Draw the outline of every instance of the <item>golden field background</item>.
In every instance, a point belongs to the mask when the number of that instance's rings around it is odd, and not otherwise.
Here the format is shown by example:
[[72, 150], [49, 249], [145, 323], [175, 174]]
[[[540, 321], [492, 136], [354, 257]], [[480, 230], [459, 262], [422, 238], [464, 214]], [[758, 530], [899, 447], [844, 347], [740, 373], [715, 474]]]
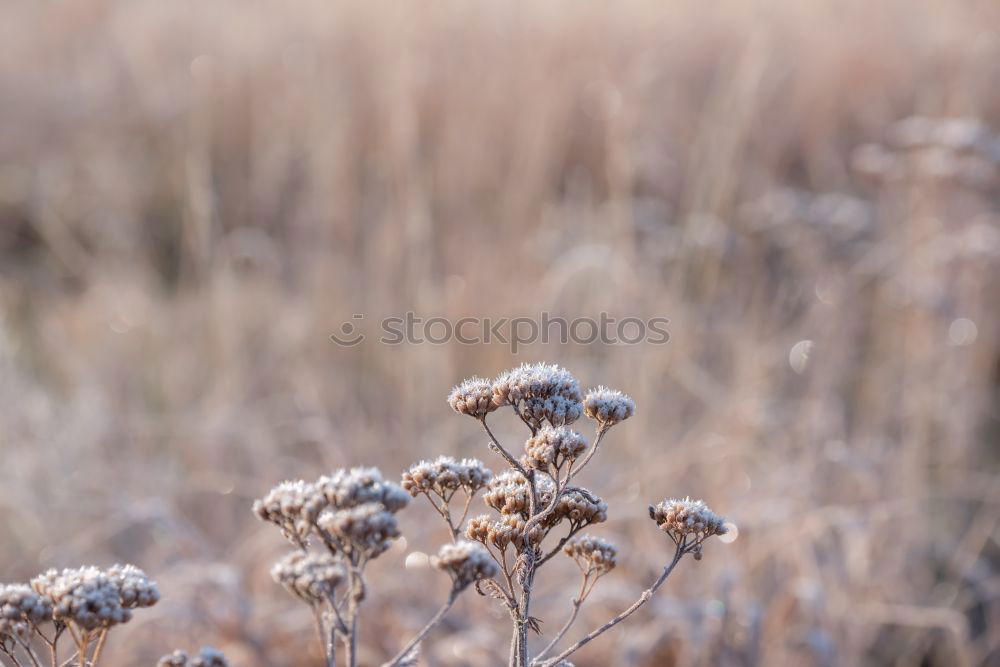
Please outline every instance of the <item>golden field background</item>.
[[[393, 478], [413, 461], [441, 453], [492, 459], [474, 422], [451, 412], [443, 399], [457, 380], [541, 359], [569, 367], [586, 387], [605, 382], [634, 396], [638, 415], [614, 431], [584, 483], [610, 502], [610, 520], [593, 531], [621, 545], [620, 567], [598, 586], [571, 638], [633, 601], [669, 557], [665, 539], [645, 516], [645, 505], [671, 495], [701, 497], [740, 527], [734, 543], [711, 543], [702, 562], [686, 560], [650, 606], [573, 658], [578, 666], [757, 665], [1000, 665], [1000, 12], [990, 1], [571, 2], [235, 0], [12, 0], [0, 11], [0, 581], [23, 581], [45, 567], [133, 561], [159, 581], [164, 600], [110, 636], [108, 665], [149, 665], [172, 648], [214, 644], [240, 667], [318, 665], [310, 618], [267, 574], [283, 541], [249, 513], [250, 502], [283, 478], [316, 478], [338, 466], [375, 463]], [[534, 345], [513, 355], [506, 345], [335, 345], [328, 339], [352, 313], [365, 313], [365, 327], [407, 311], [441, 317], [633, 316], [670, 318], [668, 345]], [[433, 552], [445, 537], [428, 507], [415, 502], [401, 516], [406, 542], [379, 559], [362, 631], [364, 665], [388, 658], [445, 597], [445, 576], [403, 566], [409, 552]], [[426, 665], [497, 665], [505, 661], [507, 626], [487, 601], [470, 593], [424, 646]], [[553, 566], [535, 599], [546, 628], [559, 627], [572, 594], [572, 565]], [[524, 436], [509, 419], [493, 419], [509, 444]]]

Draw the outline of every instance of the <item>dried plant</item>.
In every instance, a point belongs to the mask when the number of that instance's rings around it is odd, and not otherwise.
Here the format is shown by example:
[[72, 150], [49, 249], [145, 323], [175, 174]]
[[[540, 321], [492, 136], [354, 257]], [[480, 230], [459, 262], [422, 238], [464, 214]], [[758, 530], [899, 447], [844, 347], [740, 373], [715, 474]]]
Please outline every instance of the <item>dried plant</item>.
[[[0, 652], [15, 667], [30, 665], [39, 667], [47, 660], [51, 667], [73, 665], [93, 667], [98, 664], [110, 629], [131, 619], [133, 609], [155, 605], [160, 597], [157, 585], [141, 570], [132, 565], [115, 565], [107, 570], [91, 567], [48, 571], [32, 579], [30, 585], [20, 584], [0, 585]], [[60, 639], [67, 634], [72, 638], [74, 653], [67, 659], [60, 658]]]
[[210, 647], [203, 647], [198, 654], [192, 657], [183, 651], [178, 649], [171, 653], [160, 658], [156, 667], [229, 667], [229, 664], [222, 652]]
[[[417, 462], [402, 474], [401, 487], [389, 482], [373, 467], [342, 470], [311, 484], [301, 480], [280, 483], [252, 507], [260, 520], [275, 524], [297, 549], [273, 566], [272, 578], [312, 609], [328, 667], [335, 666], [338, 642], [345, 648], [345, 665], [355, 666], [360, 606], [366, 591], [365, 566], [400, 536], [395, 514], [413, 497], [424, 496], [445, 523], [451, 542], [443, 545], [431, 562], [452, 580], [446, 601], [421, 630], [382, 667], [398, 667], [417, 663], [421, 641], [438, 625], [463, 591], [473, 585], [481, 595], [498, 600], [513, 621], [509, 667], [569, 665], [565, 659], [596, 637], [634, 613], [657, 591], [686, 553], [700, 559], [705, 539], [726, 533], [724, 522], [701, 501], [667, 500], [649, 508], [651, 518], [669, 535], [675, 548], [658, 579], [626, 610], [550, 659], [599, 579], [616, 567], [618, 548], [601, 538], [579, 534], [585, 528], [607, 520], [607, 503], [573, 481], [594, 457], [609, 429], [634, 415], [635, 405], [630, 397], [602, 386], [584, 395], [572, 374], [556, 365], [525, 365], [500, 375], [494, 382], [472, 377], [453, 389], [447, 400], [455, 411], [478, 420], [489, 437], [489, 448], [500, 456], [509, 468], [496, 476], [480, 460], [442, 457]], [[528, 641], [529, 629], [539, 633], [539, 620], [531, 615], [531, 595], [539, 568], [563, 552], [579, 566], [582, 580], [567, 621], [544, 648], [532, 657]], [[507, 405], [530, 431], [520, 458], [499, 442], [487, 424], [488, 415]], [[569, 426], [585, 415], [597, 424], [593, 444]], [[499, 516], [481, 515], [465, 521], [474, 498], [481, 490], [484, 503]], [[550, 547], [544, 543], [552, 534], [558, 535]]]

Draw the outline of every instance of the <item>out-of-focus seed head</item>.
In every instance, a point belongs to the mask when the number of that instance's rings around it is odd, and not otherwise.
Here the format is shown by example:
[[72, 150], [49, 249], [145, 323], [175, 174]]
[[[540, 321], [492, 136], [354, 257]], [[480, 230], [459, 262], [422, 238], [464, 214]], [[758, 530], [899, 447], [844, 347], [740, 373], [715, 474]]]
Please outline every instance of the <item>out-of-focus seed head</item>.
[[480, 579], [489, 579], [499, 574], [499, 568], [484, 548], [477, 543], [464, 541], [453, 544], [446, 544], [441, 547], [436, 557], [432, 560], [432, 564], [437, 568], [447, 572], [452, 579], [455, 587], [461, 589]]
[[501, 374], [493, 382], [493, 402], [498, 405], [511, 405], [535, 428], [539, 428], [544, 421], [555, 427], [571, 424], [583, 414], [582, 397], [578, 381], [567, 370], [556, 365], [539, 364], [526, 364]]
[[480, 419], [498, 408], [499, 404], [495, 403], [492, 383], [488, 380], [477, 377], [473, 377], [465, 380], [451, 391], [448, 397], [448, 403], [456, 412]]
[[117, 585], [103, 571], [95, 567], [84, 567], [77, 569], [68, 569], [61, 571], [51, 570], [31, 580], [31, 587], [40, 595], [46, 598], [53, 608], [53, 619], [77, 626], [86, 632], [127, 622], [131, 617], [131, 611], [122, 606]]
[[649, 505], [649, 515], [663, 531], [672, 537], [678, 543], [683, 542], [688, 536], [693, 537], [695, 542], [700, 542], [713, 535], [723, 535], [728, 531], [723, 518], [717, 515], [701, 500], [683, 499], [667, 499], [654, 506]]
[[31, 630], [32, 626], [36, 626], [52, 618], [52, 607], [49, 601], [26, 585], [22, 584], [14, 584], [4, 585], [0, 584], [0, 644], [4, 637], [25, 637]]
[[583, 401], [584, 409], [588, 417], [595, 420], [603, 426], [612, 426], [633, 416], [635, 412], [635, 403], [633, 399], [619, 391], [602, 386], [589, 391]]
[[560, 468], [565, 461], [572, 461], [579, 457], [587, 448], [587, 442], [585, 438], [574, 430], [564, 426], [555, 428], [545, 425], [534, 436], [528, 439], [525, 445], [525, 455], [521, 462], [532, 468], [539, 470], [548, 471], [552, 468]]
[[272, 567], [271, 574], [274, 580], [283, 586], [293, 595], [311, 605], [322, 604], [333, 597], [336, 589], [344, 580], [345, 574], [343, 567], [329, 554], [304, 553], [299, 550], [289, 554]]
[[617, 548], [611, 543], [601, 538], [588, 535], [583, 535], [573, 539], [566, 544], [563, 550], [569, 556], [574, 559], [582, 571], [586, 573], [591, 573], [601, 576], [614, 568], [616, 564]]
[[155, 582], [149, 579], [147, 575], [140, 569], [131, 564], [122, 565], [116, 564], [107, 570], [106, 574], [118, 589], [121, 605], [126, 608], [149, 607], [157, 603], [160, 598], [160, 593]]
[[329, 476], [320, 477], [316, 485], [331, 507], [336, 510], [344, 510], [353, 508], [363, 504], [380, 503], [389, 512], [397, 512], [406, 506], [410, 499], [409, 494], [395, 484], [384, 479], [380, 471], [373, 467], [360, 467], [347, 470], [342, 469]]
[[254, 514], [262, 520], [279, 526], [288, 539], [295, 537], [305, 541], [312, 529], [320, 513], [327, 505], [327, 501], [316, 485], [299, 480], [284, 482], [276, 486], [263, 498], [254, 502], [253, 507]]
[[341, 546], [353, 552], [359, 552], [370, 558], [376, 557], [388, 549], [392, 540], [399, 537], [400, 533], [395, 516], [379, 503], [369, 503], [343, 510], [323, 512], [318, 521], [319, 526], [330, 533]]
[[448, 456], [442, 456], [432, 461], [420, 461], [402, 474], [402, 488], [414, 497], [424, 492], [431, 492], [448, 499], [455, 491], [462, 489], [470, 495], [474, 495], [477, 491], [485, 486], [493, 476], [492, 472], [476, 459], [465, 459], [458, 461]]
[[193, 657], [189, 657], [187, 653], [178, 649], [171, 653], [160, 658], [156, 667], [229, 667], [229, 664], [222, 652], [211, 647], [203, 647], [199, 653]]

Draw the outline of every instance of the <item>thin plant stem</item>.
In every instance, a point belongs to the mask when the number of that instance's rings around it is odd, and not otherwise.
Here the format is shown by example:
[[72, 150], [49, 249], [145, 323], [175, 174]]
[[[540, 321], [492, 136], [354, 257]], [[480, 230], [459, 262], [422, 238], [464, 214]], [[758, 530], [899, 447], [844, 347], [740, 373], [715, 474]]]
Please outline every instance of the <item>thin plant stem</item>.
[[532, 664], [536, 664], [541, 661], [544, 657], [555, 648], [575, 621], [578, 615], [580, 609], [589, 592], [587, 586], [589, 578], [589, 573], [583, 576], [580, 592], [572, 601], [572, 610], [569, 617], [560, 630], [545, 648], [544, 648], [532, 659]]
[[102, 629], [98, 639], [96, 647], [92, 657], [90, 663], [93, 666], [97, 665], [108, 635], [108, 628]]
[[677, 546], [674, 557], [651, 587], [643, 592], [635, 603], [603, 625], [590, 633], [552, 659], [539, 663], [539, 667], [552, 667], [591, 641], [627, 618], [644, 605], [663, 584], [681, 559], [685, 552], [684, 543]]
[[460, 590], [453, 588], [446, 602], [429, 621], [420, 632], [415, 635], [394, 658], [388, 662], [384, 663], [382, 667], [397, 667], [401, 661], [409, 656], [414, 647], [418, 645], [440, 622], [448, 612], [454, 604], [458, 597]]

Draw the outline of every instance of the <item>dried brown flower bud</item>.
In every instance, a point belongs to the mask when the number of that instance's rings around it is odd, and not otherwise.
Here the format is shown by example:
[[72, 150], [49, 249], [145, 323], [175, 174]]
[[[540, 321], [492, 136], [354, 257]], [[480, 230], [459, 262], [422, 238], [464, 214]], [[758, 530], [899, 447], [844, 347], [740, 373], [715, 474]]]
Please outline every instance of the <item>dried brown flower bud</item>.
[[395, 484], [384, 479], [380, 471], [373, 467], [360, 467], [347, 470], [341, 469], [331, 475], [320, 478], [316, 485], [332, 508], [339, 510], [349, 509], [367, 503], [379, 503], [389, 512], [397, 512], [406, 506], [410, 499], [408, 494]]
[[360, 552], [370, 558], [376, 557], [389, 548], [392, 540], [400, 536], [395, 516], [379, 503], [368, 503], [344, 510], [324, 512], [318, 520], [318, 525], [330, 534], [347, 550]]
[[24, 637], [30, 632], [32, 627], [52, 618], [52, 606], [48, 600], [34, 591], [29, 586], [22, 584], [0, 585], [0, 643], [7, 637]]
[[635, 409], [635, 402], [631, 398], [619, 391], [613, 390], [603, 386], [590, 390], [583, 401], [584, 409], [588, 417], [597, 421], [601, 424], [607, 426], [612, 426], [634, 415]]
[[465, 534], [468, 539], [484, 543], [488, 540], [492, 520], [489, 515], [480, 515], [469, 520], [466, 526]]
[[444, 498], [450, 498], [455, 491], [462, 489], [471, 496], [485, 486], [494, 475], [481, 461], [474, 459], [465, 459], [458, 461], [448, 456], [442, 456], [432, 461], [421, 461], [415, 464], [402, 475], [402, 488], [414, 497], [423, 492], [432, 492]]
[[146, 607], [152, 606], [158, 602], [161, 597], [156, 583], [148, 578], [142, 570], [130, 564], [122, 565], [116, 564], [106, 571], [107, 575], [117, 588], [122, 606], [127, 608]]
[[480, 579], [489, 579], [499, 574], [499, 568], [483, 547], [473, 542], [461, 542], [454, 544], [446, 544], [441, 547], [437, 555], [432, 562], [434, 566], [447, 572], [452, 578], [456, 588], [463, 588]]
[[495, 476], [486, 487], [483, 497], [485, 503], [502, 514], [517, 514], [526, 515], [529, 505], [530, 487], [522, 474], [512, 470], [507, 470]]
[[488, 380], [476, 377], [472, 377], [463, 381], [460, 385], [454, 387], [448, 398], [448, 403], [455, 411], [478, 419], [482, 418], [499, 407], [494, 401], [494, 395], [492, 383]]
[[31, 586], [40, 595], [46, 598], [53, 608], [53, 619], [72, 624], [85, 631], [108, 627], [129, 621], [131, 617], [131, 611], [122, 606], [117, 585], [103, 572], [94, 566], [75, 569], [68, 569], [61, 571], [51, 570], [31, 580]]
[[294, 536], [303, 540], [307, 538], [320, 513], [327, 506], [327, 501], [316, 485], [299, 480], [284, 482], [275, 487], [262, 499], [254, 502], [253, 511], [261, 520], [276, 524], [290, 540]]
[[586, 573], [593, 573], [600, 577], [614, 568], [616, 564], [617, 548], [611, 543], [601, 538], [588, 535], [582, 535], [568, 542], [564, 548], [564, 553], [574, 559], [582, 571]]
[[544, 420], [553, 426], [569, 425], [578, 419], [583, 413], [582, 396], [577, 380], [565, 369], [558, 366], [541, 363], [523, 365], [500, 375], [493, 382], [493, 402], [498, 405], [513, 405], [519, 414], [535, 428], [539, 428]]
[[297, 551], [289, 554], [273, 566], [271, 573], [274, 580], [283, 586], [292, 594], [309, 604], [321, 604], [331, 599], [336, 589], [346, 576], [344, 570], [330, 554], [309, 554]]
[[702, 500], [695, 501], [688, 498], [682, 499], [667, 499], [655, 506], [649, 506], [649, 515], [661, 529], [679, 544], [689, 536], [693, 537], [696, 542], [700, 542], [713, 535], [722, 535], [728, 532], [723, 519], [710, 510]]
[[554, 428], [547, 425], [541, 428], [536, 435], [528, 439], [525, 445], [525, 456], [523, 462], [532, 468], [547, 471], [551, 468], [560, 468], [564, 462], [575, 460], [587, 449], [587, 442], [585, 438], [574, 430], [564, 426]]

